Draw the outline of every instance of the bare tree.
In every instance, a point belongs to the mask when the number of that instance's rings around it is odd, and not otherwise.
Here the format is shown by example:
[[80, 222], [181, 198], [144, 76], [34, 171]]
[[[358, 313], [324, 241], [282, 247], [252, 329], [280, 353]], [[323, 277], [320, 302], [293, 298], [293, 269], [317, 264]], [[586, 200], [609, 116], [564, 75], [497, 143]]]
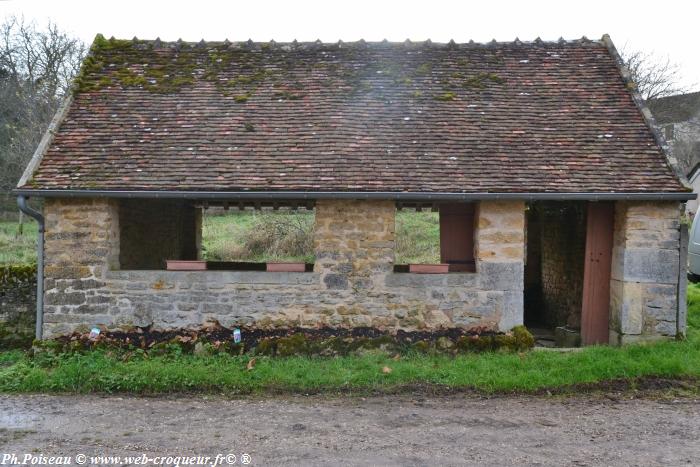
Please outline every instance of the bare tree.
[[677, 160], [680, 167], [684, 174], [688, 174], [695, 164], [700, 161], [700, 141], [697, 141], [690, 137], [680, 137], [671, 142], [673, 154]]
[[49, 22], [45, 28], [38, 28], [35, 23], [26, 23], [23, 18], [11, 17], [0, 24], [0, 193], [5, 199], [3, 204], [8, 204], [9, 191], [14, 187], [65, 95], [69, 91], [72, 78], [76, 75], [85, 52], [85, 44], [60, 30], [56, 24]]
[[686, 87], [681, 84], [681, 70], [679, 65], [670, 61], [669, 57], [661, 58], [649, 53], [624, 49], [621, 52], [622, 59], [629, 70], [638, 90], [643, 98], [647, 100], [679, 94], [689, 91]]

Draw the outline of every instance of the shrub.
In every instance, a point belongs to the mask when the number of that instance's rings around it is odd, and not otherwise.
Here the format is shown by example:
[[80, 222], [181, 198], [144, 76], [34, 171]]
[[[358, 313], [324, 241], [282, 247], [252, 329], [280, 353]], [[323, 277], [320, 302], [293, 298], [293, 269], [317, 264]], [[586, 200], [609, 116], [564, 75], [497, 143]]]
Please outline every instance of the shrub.
[[203, 242], [206, 259], [214, 261], [242, 261], [261, 262], [281, 260], [313, 262], [313, 229], [314, 217], [312, 213], [301, 211], [275, 211], [271, 212], [238, 213], [220, 216], [207, 216], [204, 223]]
[[256, 217], [251, 229], [249, 230], [244, 243], [244, 250], [253, 257], [285, 258], [290, 257], [313, 258], [313, 215], [294, 213], [281, 213], [264, 213]]

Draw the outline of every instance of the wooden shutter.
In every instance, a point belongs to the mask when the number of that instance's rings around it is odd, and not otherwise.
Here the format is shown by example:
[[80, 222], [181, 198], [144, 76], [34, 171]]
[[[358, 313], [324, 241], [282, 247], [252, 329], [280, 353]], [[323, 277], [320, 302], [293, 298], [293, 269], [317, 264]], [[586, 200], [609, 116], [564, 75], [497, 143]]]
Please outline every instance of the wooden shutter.
[[451, 203], [439, 205], [440, 227], [440, 242], [441, 262], [451, 265], [449, 271], [475, 271], [474, 254], [474, 205], [466, 203]]
[[614, 204], [610, 202], [589, 202], [588, 205], [582, 309], [581, 323], [582, 345], [603, 344], [609, 343], [609, 321], [610, 287], [614, 223]]

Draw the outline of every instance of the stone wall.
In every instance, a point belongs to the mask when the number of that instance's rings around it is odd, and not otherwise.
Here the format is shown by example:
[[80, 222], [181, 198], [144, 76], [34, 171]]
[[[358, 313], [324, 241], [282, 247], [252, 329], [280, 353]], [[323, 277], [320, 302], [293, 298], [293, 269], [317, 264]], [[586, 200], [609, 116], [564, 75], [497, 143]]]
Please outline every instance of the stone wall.
[[478, 204], [477, 209], [475, 234], [476, 264], [479, 281], [478, 288], [490, 294], [499, 296], [502, 303], [499, 307], [499, 329], [508, 329], [523, 324], [523, 295], [525, 248], [525, 205], [523, 201], [483, 201]]
[[0, 348], [14, 347], [29, 343], [33, 340], [35, 333], [36, 301], [36, 265], [9, 265], [0, 267]]
[[44, 206], [45, 225], [44, 332], [46, 337], [69, 332], [81, 325], [85, 326], [97, 323], [112, 325], [115, 321], [112, 308], [113, 300], [105, 295], [108, 285], [105, 279], [109, 270], [119, 268], [119, 227], [118, 204], [115, 200], [99, 199], [58, 199], [48, 198]]
[[475, 224], [477, 272], [424, 275], [393, 273], [395, 206], [391, 201], [318, 201], [316, 207], [315, 249], [316, 263], [312, 273], [276, 273], [241, 271], [218, 271], [192, 272], [119, 270], [119, 203], [105, 200], [52, 200], [44, 207], [47, 220], [45, 335], [49, 337], [94, 325], [103, 325], [109, 328], [152, 325], [159, 329], [195, 327], [214, 320], [228, 327], [236, 325], [273, 326], [373, 326], [389, 330], [403, 329], [410, 330], [458, 327], [507, 330], [522, 322], [523, 294], [524, 206], [522, 202], [481, 202], [478, 208]]
[[678, 329], [678, 314], [683, 312], [684, 303], [678, 303], [679, 257], [680, 236], [679, 223], [680, 205], [673, 202], [617, 202], [615, 210], [615, 227], [611, 278], [610, 343], [624, 343], [661, 337], [675, 337], [682, 329]]

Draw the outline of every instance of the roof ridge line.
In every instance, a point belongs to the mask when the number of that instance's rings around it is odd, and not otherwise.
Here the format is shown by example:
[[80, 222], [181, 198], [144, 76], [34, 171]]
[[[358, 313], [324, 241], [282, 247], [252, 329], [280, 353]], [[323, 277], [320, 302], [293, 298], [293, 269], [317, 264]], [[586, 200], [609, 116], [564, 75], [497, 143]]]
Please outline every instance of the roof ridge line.
[[[351, 41], [340, 40], [333, 42], [324, 42], [319, 39], [306, 41], [278, 41], [271, 39], [264, 41], [253, 41], [252, 39], [232, 41], [227, 38], [223, 40], [213, 40], [209, 41], [202, 39], [198, 41], [185, 41], [181, 39], [167, 41], [158, 37], [154, 39], [129, 39], [133, 44], [152, 45], [159, 47], [171, 47], [176, 46], [193, 47], [200, 47], [209, 45], [216, 46], [226, 45], [233, 48], [240, 47], [262, 46], [264, 44], [266, 48], [289, 46], [299, 47], [308, 46], [337, 46], [341, 44], [346, 47], [356, 45], [364, 46], [383, 45], [409, 46], [414, 47], [426, 46], [443, 47], [484, 47], [482, 48], [516, 45], [565, 45], [588, 44], [604, 44], [607, 34], [598, 40], [590, 39], [585, 36], [574, 39], [565, 39], [561, 37], [550, 40], [544, 40], [539, 37], [532, 40], [523, 40], [517, 37], [513, 40], [505, 41], [498, 41], [494, 38], [488, 41], [481, 42], [472, 40], [462, 42], [458, 42], [453, 39], [445, 42], [438, 42], [428, 39], [421, 41], [414, 41], [409, 38], [398, 41], [390, 41], [386, 39], [375, 41], [369, 41], [362, 39]], [[120, 40], [112, 38], [109, 40]]]

